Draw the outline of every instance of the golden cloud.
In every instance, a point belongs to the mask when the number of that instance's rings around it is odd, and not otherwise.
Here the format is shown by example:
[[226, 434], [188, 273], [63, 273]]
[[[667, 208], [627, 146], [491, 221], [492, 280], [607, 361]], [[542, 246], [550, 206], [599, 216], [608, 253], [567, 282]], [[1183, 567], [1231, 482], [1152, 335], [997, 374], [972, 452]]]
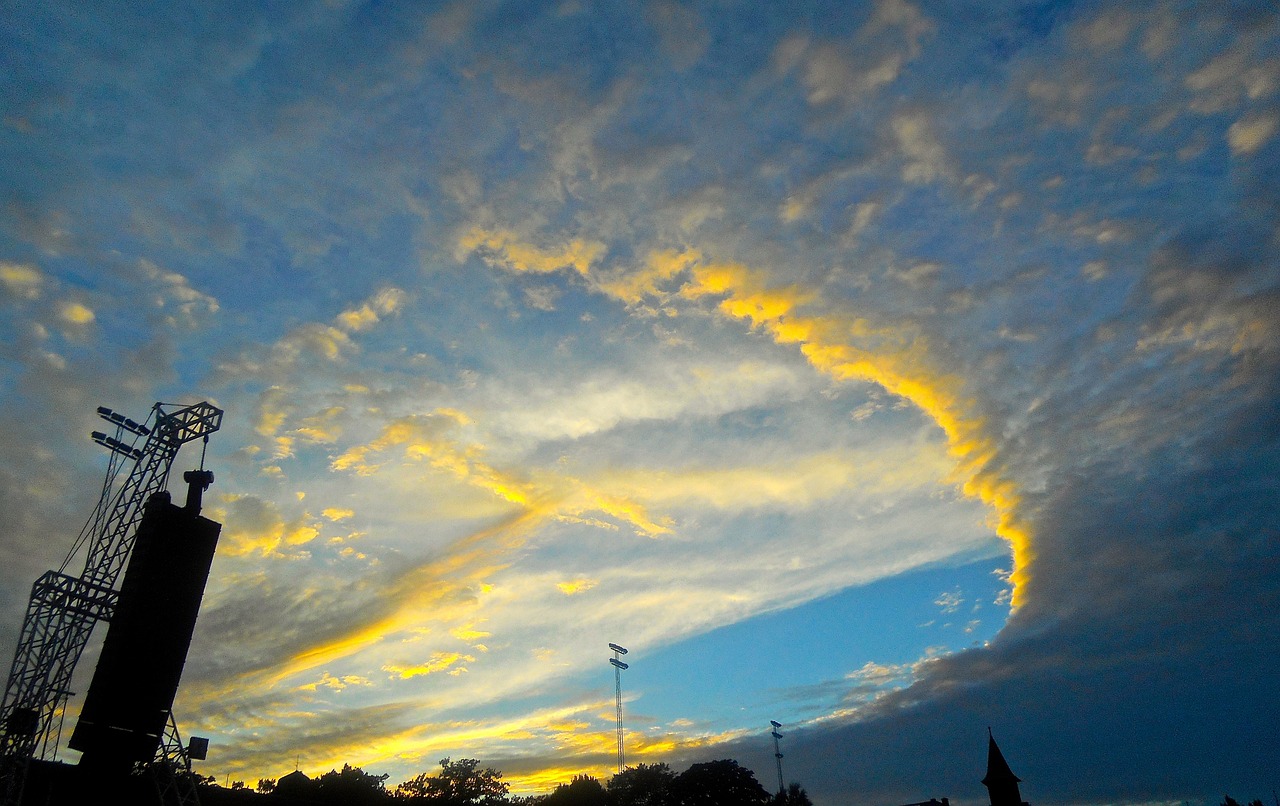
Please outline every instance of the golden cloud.
[[467, 642], [472, 642], [492, 636], [490, 632], [482, 631], [474, 629], [472, 625], [470, 624], [454, 629], [451, 633], [454, 637]]
[[320, 535], [319, 530], [306, 512], [290, 521], [286, 519], [275, 504], [255, 496], [227, 494], [219, 496], [215, 505], [210, 508], [210, 517], [225, 523], [218, 552], [227, 556], [285, 556], [285, 549], [310, 543]]
[[21, 264], [4, 261], [0, 261], [0, 284], [13, 295], [29, 299], [38, 297], [44, 281], [44, 276], [36, 267], [26, 264]]
[[399, 311], [407, 294], [401, 289], [390, 287], [377, 292], [362, 304], [339, 314], [334, 322], [342, 329], [353, 333], [367, 330], [377, 323], [384, 317]]
[[506, 266], [518, 272], [549, 273], [564, 269], [571, 269], [583, 276], [587, 275], [591, 264], [604, 252], [605, 246], [598, 242], [572, 239], [555, 247], [543, 247], [522, 241], [515, 233], [508, 230], [487, 231], [481, 228], [474, 228], [459, 240], [459, 252], [464, 255], [476, 252], [486, 259], [497, 258]]
[[447, 671], [451, 674], [455, 674], [466, 671], [465, 667], [457, 666], [461, 663], [470, 663], [476, 660], [474, 656], [453, 652], [435, 652], [426, 663], [410, 665], [389, 664], [382, 666], [383, 670], [401, 679], [407, 679]]
[[557, 583], [556, 587], [564, 594], [570, 596], [592, 589], [598, 584], [595, 580], [584, 578], [576, 579]]
[[[1011, 575], [1014, 607], [1032, 557], [1030, 528], [1017, 514], [1020, 498], [1016, 485], [993, 466], [997, 448], [975, 403], [967, 396], [963, 379], [938, 367], [934, 360], [926, 337], [908, 327], [874, 326], [866, 320], [826, 310], [812, 292], [792, 285], [779, 287], [769, 284], [767, 274], [742, 264], [712, 261], [696, 249], [654, 251], [645, 265], [625, 279], [604, 274], [597, 278], [582, 268], [576, 269], [597, 289], [631, 305], [648, 298], [718, 299], [717, 308], [726, 318], [745, 319], [751, 327], [767, 334], [778, 344], [795, 345], [814, 368], [836, 380], [870, 381], [917, 406], [941, 427], [956, 467], [949, 478], [967, 495], [977, 499], [992, 509], [991, 528], [1011, 544], [1015, 568]], [[476, 228], [459, 244], [462, 251], [485, 248], [487, 259], [518, 271], [531, 247], [516, 242], [510, 232], [487, 233]]]
[[73, 301], [69, 301], [61, 304], [59, 308], [59, 315], [62, 320], [69, 324], [81, 326], [89, 324], [95, 320], [95, 314], [91, 309], [81, 303]]

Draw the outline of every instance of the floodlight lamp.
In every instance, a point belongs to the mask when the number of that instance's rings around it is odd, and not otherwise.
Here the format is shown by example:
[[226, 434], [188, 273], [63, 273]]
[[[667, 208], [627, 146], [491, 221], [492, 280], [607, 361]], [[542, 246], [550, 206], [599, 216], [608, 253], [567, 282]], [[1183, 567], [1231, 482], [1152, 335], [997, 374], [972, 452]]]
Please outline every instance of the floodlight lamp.
[[609, 659], [610, 664], [618, 668], [618, 669], [625, 670], [629, 668], [629, 665], [625, 663], [614, 658]]
[[145, 425], [137, 422], [105, 406], [98, 406], [97, 411], [98, 415], [103, 419], [115, 425], [139, 436], [148, 436], [151, 430]]
[[781, 723], [778, 722], [774, 720], [770, 720], [770, 724], [775, 728], [780, 728], [782, 727]]
[[140, 436], [145, 436], [149, 435], [150, 431], [148, 427], [142, 424], [138, 423], [131, 419], [127, 418], [124, 421], [123, 426], [131, 432]]
[[608, 645], [610, 649], [621, 654], [627, 654], [628, 650], [621, 646], [614, 643], [609, 643]]

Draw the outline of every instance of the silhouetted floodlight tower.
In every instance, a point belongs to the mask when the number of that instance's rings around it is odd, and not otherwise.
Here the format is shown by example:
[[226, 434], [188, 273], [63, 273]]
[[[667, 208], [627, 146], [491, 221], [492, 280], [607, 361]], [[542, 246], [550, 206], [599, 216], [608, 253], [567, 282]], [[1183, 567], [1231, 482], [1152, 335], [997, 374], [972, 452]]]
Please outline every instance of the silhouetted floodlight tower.
[[782, 761], [783, 755], [780, 751], [780, 739], [784, 737], [778, 732], [782, 724], [773, 720], [769, 720], [772, 727], [771, 736], [773, 737], [775, 746], [775, 756], [777, 764], [778, 782], [778, 790], [780, 795], [784, 793], [785, 789], [782, 766]]
[[614, 652], [614, 656], [610, 659], [610, 663], [615, 669], [616, 724], [617, 728], [618, 772], [622, 773], [624, 769], [624, 739], [623, 714], [620, 675], [621, 671], [630, 667], [620, 660], [620, 656], [626, 654], [629, 650], [614, 643], [608, 643], [609, 648]]

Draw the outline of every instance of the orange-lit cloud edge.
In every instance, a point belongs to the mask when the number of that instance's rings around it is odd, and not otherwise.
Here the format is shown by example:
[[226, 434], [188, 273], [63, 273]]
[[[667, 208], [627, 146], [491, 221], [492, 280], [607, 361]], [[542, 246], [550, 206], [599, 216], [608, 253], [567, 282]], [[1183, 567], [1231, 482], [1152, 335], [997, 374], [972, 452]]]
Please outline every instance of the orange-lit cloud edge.
[[604, 252], [604, 245], [575, 239], [560, 248], [548, 249], [524, 241], [509, 230], [474, 228], [459, 239], [459, 255], [476, 253], [492, 265], [511, 271], [540, 273], [573, 270], [599, 291], [630, 306], [673, 300], [715, 300], [718, 312], [728, 318], [748, 321], [752, 328], [769, 335], [778, 345], [794, 345], [816, 370], [838, 381], [869, 381], [915, 405], [940, 427], [956, 464], [951, 478], [965, 495], [991, 508], [990, 527], [1012, 547], [1012, 608], [1019, 607], [1033, 557], [1030, 525], [1018, 513], [1020, 497], [1016, 484], [995, 466], [996, 445], [960, 378], [940, 370], [923, 335], [904, 327], [875, 326], [865, 319], [821, 310], [821, 302], [814, 293], [792, 285], [770, 286], [765, 270], [738, 263], [714, 261], [695, 248], [653, 250], [640, 270], [615, 275], [595, 267], [595, 259]]

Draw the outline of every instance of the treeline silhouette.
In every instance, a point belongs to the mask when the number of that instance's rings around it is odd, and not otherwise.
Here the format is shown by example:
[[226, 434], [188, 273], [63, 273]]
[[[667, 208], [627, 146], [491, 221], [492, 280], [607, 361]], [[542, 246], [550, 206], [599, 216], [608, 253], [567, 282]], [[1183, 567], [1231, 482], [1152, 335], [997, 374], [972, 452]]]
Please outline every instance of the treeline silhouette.
[[[501, 773], [472, 759], [453, 760], [444, 758], [438, 775], [423, 773], [393, 787], [385, 785], [389, 775], [376, 775], [348, 764], [312, 779], [297, 771], [276, 779], [260, 779], [253, 789], [240, 780], [224, 788], [211, 776], [191, 775], [202, 806], [395, 806], [400, 803], [427, 804], [431, 806], [814, 806], [803, 786], [793, 782], [783, 793], [768, 794], [751, 771], [728, 759], [695, 764], [677, 775], [666, 763], [637, 765], [611, 777], [605, 785], [592, 776], [579, 775], [542, 796], [511, 796]], [[111, 792], [119, 802], [142, 804], [155, 801], [155, 792], [146, 773], [158, 771], [152, 765], [137, 770], [128, 787], [97, 787], [95, 797], [54, 798], [45, 802], [57, 806], [76, 806], [89, 802], [102, 802], [101, 797]], [[1220, 806], [1270, 806], [1257, 798], [1244, 804], [1225, 794]], [[162, 777], [172, 773], [173, 767], [163, 767]]]
[[729, 759], [697, 763], [678, 774], [665, 763], [635, 765], [615, 775], [603, 784], [593, 776], [579, 775], [541, 796], [511, 796], [509, 784], [502, 779], [502, 773], [473, 759], [442, 759], [438, 774], [423, 773], [389, 788], [386, 775], [377, 775], [347, 764], [311, 779], [298, 771], [276, 779], [261, 779], [253, 789], [238, 781], [227, 787], [219, 786], [214, 778], [194, 775], [201, 803], [210, 806], [226, 804], [283, 804], [287, 806], [366, 806], [412, 803], [427, 806], [813, 806], [805, 789], [794, 782], [784, 792], [773, 794], [766, 791], [750, 770]]

